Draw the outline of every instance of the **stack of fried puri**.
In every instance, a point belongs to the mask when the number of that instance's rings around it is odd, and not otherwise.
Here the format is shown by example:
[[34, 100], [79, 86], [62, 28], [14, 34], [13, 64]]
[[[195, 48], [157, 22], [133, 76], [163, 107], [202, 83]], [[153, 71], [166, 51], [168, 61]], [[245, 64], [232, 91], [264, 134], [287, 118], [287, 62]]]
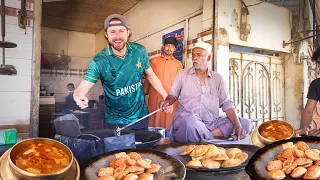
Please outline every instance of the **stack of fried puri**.
[[289, 175], [293, 178], [314, 179], [318, 179], [320, 176], [320, 155], [319, 157], [320, 151], [317, 149], [310, 149], [308, 145], [304, 141], [299, 141], [295, 144], [292, 142], [288, 142], [282, 145], [283, 151], [277, 154], [277, 159], [272, 161], [268, 162], [267, 168], [268, 172], [268, 176], [272, 179], [283, 179], [287, 176], [285, 175]]
[[109, 161], [109, 166], [100, 169], [98, 173], [99, 179], [97, 180], [153, 180], [154, 173], [156, 173], [160, 170], [161, 166], [158, 164], [153, 164], [151, 159], [143, 159], [138, 153], [134, 152], [127, 154], [125, 152], [121, 152], [116, 154], [115, 153], [116, 159], [110, 162]]
[[214, 144], [209, 144], [205, 145], [190, 145], [185, 148], [180, 154], [181, 155], [190, 155], [192, 160], [187, 163], [186, 166], [190, 168], [204, 168], [211, 169], [224, 168], [235, 167], [240, 165], [247, 160], [248, 156], [248, 154], [244, 152], [240, 151], [242, 150], [238, 148], [223, 149], [225, 148], [215, 146]]

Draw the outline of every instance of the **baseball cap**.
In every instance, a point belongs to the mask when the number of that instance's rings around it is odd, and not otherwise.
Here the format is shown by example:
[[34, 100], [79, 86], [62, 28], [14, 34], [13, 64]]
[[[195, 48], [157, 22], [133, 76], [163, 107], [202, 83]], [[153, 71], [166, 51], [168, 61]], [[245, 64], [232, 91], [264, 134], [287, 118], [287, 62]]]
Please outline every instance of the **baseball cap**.
[[[117, 14], [112, 14], [110, 15], [105, 19], [104, 24], [104, 30], [107, 30], [109, 27], [114, 26], [123, 26], [127, 28], [128, 30], [129, 26], [128, 23], [126, 19], [123, 15]], [[113, 19], [119, 19], [121, 23], [114, 24], [110, 24], [110, 21]]]
[[197, 48], [196, 47], [204, 49], [211, 55], [212, 55], [212, 48], [211, 44], [203, 42], [198, 42], [197, 44], [196, 42], [193, 48]]
[[167, 37], [164, 41], [164, 45], [169, 44], [171, 44], [175, 46], [176, 48], [178, 44], [178, 43], [176, 38], [174, 37]]

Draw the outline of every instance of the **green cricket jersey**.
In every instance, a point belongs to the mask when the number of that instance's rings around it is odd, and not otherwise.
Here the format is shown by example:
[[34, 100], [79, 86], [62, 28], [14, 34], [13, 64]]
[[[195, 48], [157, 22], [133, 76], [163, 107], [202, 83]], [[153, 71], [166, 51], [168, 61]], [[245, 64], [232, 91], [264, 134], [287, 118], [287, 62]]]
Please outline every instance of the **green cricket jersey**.
[[95, 83], [100, 79], [105, 93], [105, 114], [108, 123], [117, 124], [128, 124], [148, 114], [148, 111], [144, 102], [144, 98], [142, 77], [145, 70], [149, 68], [150, 66], [148, 58], [148, 54], [144, 46], [132, 42], [128, 42], [126, 55], [122, 57], [115, 55], [109, 45], [95, 56], [89, 65], [87, 72], [83, 79], [90, 82]]

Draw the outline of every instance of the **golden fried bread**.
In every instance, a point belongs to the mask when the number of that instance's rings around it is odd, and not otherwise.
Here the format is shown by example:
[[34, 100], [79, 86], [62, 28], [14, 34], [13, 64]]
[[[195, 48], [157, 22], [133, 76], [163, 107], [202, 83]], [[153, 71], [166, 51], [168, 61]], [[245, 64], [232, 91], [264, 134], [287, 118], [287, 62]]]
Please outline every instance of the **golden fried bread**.
[[320, 166], [320, 161], [315, 161], [314, 165]]
[[320, 176], [320, 167], [315, 165], [312, 166], [311, 165], [308, 169], [307, 167], [307, 171], [304, 175], [303, 178], [306, 179], [318, 179]]
[[197, 145], [191, 145], [187, 146], [181, 153], [180, 151], [180, 155], [185, 155], [189, 154], [193, 151], [196, 146]]
[[294, 162], [299, 166], [301, 166], [312, 163], [313, 161], [309, 159], [305, 158], [297, 158]]
[[136, 160], [129, 158], [127, 160], [127, 165], [131, 166], [135, 166], [137, 164]]
[[290, 175], [292, 178], [301, 178], [307, 171], [307, 169], [303, 167], [296, 167], [292, 172]]
[[287, 159], [283, 157], [282, 154], [284, 152], [279, 152], [281, 153], [278, 153], [276, 157], [278, 160], [285, 161]]
[[151, 165], [152, 161], [151, 159], [144, 159], [145, 161]]
[[128, 157], [128, 155], [124, 152], [119, 152], [121, 153], [116, 153], [115, 155], [116, 159], [122, 157]]
[[279, 180], [284, 179], [286, 176], [284, 172], [280, 170], [273, 170], [268, 172], [268, 176], [272, 179]]
[[125, 170], [121, 172], [119, 172], [114, 174], [113, 177], [118, 180], [120, 180], [124, 178], [127, 174], [128, 174], [130, 173], [126, 170]]
[[203, 167], [200, 161], [198, 160], [193, 160], [189, 161], [186, 165], [187, 167], [192, 168], [199, 168]]
[[294, 155], [294, 148], [289, 148], [285, 149], [282, 153], [282, 157], [287, 158], [288, 158]]
[[101, 168], [98, 173], [99, 178], [101, 176], [113, 176], [114, 172], [114, 169], [111, 167], [107, 167], [105, 168]]
[[299, 150], [305, 151], [309, 149], [309, 147], [306, 143], [302, 141], [299, 141], [295, 144], [296, 146]]
[[305, 151], [305, 153], [307, 157], [308, 158], [314, 161], [316, 161], [320, 160], [319, 154], [309, 149]]
[[205, 156], [201, 156], [197, 157], [191, 157], [192, 160], [199, 160], [199, 161], [206, 158], [203, 157]]
[[123, 179], [124, 180], [134, 180], [138, 179], [138, 175], [134, 174], [130, 174], [126, 175]]
[[310, 163], [300, 166], [301, 167], [307, 168], [313, 165], [313, 163]]
[[230, 159], [234, 159], [236, 154], [242, 152], [239, 148], [231, 148], [227, 150], [226, 153]]
[[291, 156], [284, 161], [283, 162], [283, 167], [288, 166], [292, 164], [293, 164], [294, 160], [295, 162], [295, 157], [293, 156]]
[[197, 157], [205, 155], [208, 150], [208, 146], [204, 145], [200, 145], [196, 146], [190, 154], [190, 156], [195, 157]]
[[211, 157], [211, 159], [217, 161], [221, 161], [229, 159], [229, 157], [225, 154], [218, 154], [216, 155]]
[[294, 156], [298, 158], [305, 158], [306, 156], [305, 152], [301, 150], [297, 149], [299, 148], [294, 148]]
[[147, 161], [143, 159], [138, 159], [137, 162], [138, 165], [142, 167], [147, 169], [151, 168], [151, 164]]
[[211, 145], [206, 145], [208, 146], [208, 150], [204, 156], [202, 157], [206, 158], [210, 158], [210, 157], [221, 153], [219, 151], [218, 149], [215, 145], [209, 144]]
[[282, 171], [287, 175], [291, 173], [297, 166], [295, 163], [292, 163], [292, 164], [285, 166], [284, 165]]
[[239, 159], [228, 159], [224, 161], [221, 165], [221, 167], [225, 168], [238, 166], [241, 165], [241, 160]]
[[144, 170], [144, 168], [139, 166], [128, 166], [130, 167], [126, 168], [127, 172], [128, 170], [130, 174], [131, 173], [142, 171]]
[[221, 147], [217, 147], [218, 150], [220, 154], [226, 154], [226, 149], [225, 149]]
[[318, 155], [320, 155], [320, 150], [316, 149], [310, 149]]
[[241, 162], [241, 163], [245, 162], [248, 158], [248, 154], [245, 152], [240, 152], [236, 154], [235, 159], [239, 159]]
[[112, 176], [107, 176], [109, 175], [105, 176], [102, 176], [97, 179], [99, 180], [117, 180]]
[[283, 150], [287, 149], [288, 148], [292, 148], [297, 147], [292, 143], [294, 142], [288, 142], [284, 144], [282, 144]]
[[202, 166], [205, 168], [211, 169], [215, 169], [220, 168], [221, 164], [220, 162], [212, 160], [213, 159], [208, 158], [206, 159], [201, 160]]
[[140, 174], [137, 180], [153, 180], [154, 175], [149, 173], [144, 173]]
[[277, 170], [282, 170], [283, 166], [282, 164], [283, 162], [279, 160], [272, 160], [274, 161], [269, 161], [267, 165], [267, 169], [268, 171]]
[[129, 157], [132, 159], [136, 160], [141, 159], [141, 157], [138, 153], [134, 152], [130, 152], [132, 153], [129, 153]]
[[156, 173], [160, 170], [161, 166], [158, 164], [151, 164], [151, 168], [147, 170], [147, 173]]

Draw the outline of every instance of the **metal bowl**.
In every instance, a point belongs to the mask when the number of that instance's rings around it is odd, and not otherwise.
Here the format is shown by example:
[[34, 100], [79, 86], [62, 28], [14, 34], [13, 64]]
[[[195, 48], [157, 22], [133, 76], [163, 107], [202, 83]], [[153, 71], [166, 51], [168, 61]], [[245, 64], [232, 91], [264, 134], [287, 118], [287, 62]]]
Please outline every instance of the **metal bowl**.
[[[64, 178], [68, 173], [71, 168], [73, 163], [74, 163], [74, 159], [73, 155], [71, 151], [68, 147], [61, 143], [55, 140], [44, 138], [30, 138], [32, 139], [27, 139], [20, 142], [13, 146], [9, 152], [9, 156], [8, 160], [11, 168], [12, 170], [16, 175], [18, 177], [22, 179], [33, 180], [60, 180]], [[21, 150], [23, 148], [30, 145], [35, 143], [50, 144], [54, 145], [59, 148], [66, 152], [70, 158], [70, 162], [67, 167], [57, 172], [48, 174], [36, 174], [30, 173], [21, 169], [15, 165], [14, 161], [17, 155]]]
[[258, 130], [257, 135], [259, 139], [262, 143], [267, 145], [273, 143], [277, 141], [280, 141], [278, 140], [273, 140], [263, 137], [260, 132], [261, 132], [262, 129], [270, 125], [271, 124], [276, 122], [287, 126], [290, 127], [291, 131], [292, 131], [291, 135], [283, 139], [289, 139], [293, 137], [294, 135], [294, 128], [288, 123], [284, 121], [276, 120], [269, 120], [271, 121], [267, 121], [261, 124], [258, 128]]

